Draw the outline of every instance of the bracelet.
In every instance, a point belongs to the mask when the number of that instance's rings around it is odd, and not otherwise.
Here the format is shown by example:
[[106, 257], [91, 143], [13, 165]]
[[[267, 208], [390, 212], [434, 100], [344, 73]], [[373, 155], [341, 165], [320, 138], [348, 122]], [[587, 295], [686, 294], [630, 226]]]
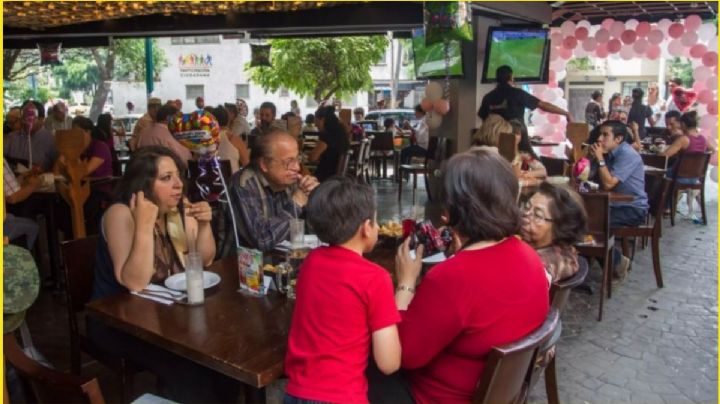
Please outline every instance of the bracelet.
[[396, 292], [405, 291], [409, 292], [413, 294], [415, 293], [415, 288], [407, 286], [408, 285], [399, 285], [396, 290]]

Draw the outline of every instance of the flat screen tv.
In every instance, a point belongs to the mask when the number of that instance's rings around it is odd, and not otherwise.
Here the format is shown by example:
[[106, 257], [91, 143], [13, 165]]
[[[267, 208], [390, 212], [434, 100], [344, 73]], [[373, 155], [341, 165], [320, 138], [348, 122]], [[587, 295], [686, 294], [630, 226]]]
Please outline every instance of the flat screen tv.
[[[412, 40], [412, 44], [414, 60], [415, 75], [417, 79], [421, 79], [442, 78], [446, 77], [445, 58], [444, 43], [438, 43], [427, 46], [425, 42], [424, 29], [413, 30]], [[463, 77], [463, 66], [462, 49], [460, 41], [449, 41], [450, 69], [450, 77]]]
[[496, 82], [496, 70], [499, 66], [508, 65], [513, 69], [514, 82], [532, 84], [548, 82], [550, 43], [549, 30], [541, 28], [513, 27], [490, 27], [488, 31], [482, 78], [482, 83], [491, 83]]

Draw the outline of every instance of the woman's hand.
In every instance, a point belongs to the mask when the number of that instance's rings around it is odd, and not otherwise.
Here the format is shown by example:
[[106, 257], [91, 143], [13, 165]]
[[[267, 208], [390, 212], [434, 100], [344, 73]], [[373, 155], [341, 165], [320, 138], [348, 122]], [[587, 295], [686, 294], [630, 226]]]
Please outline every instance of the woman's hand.
[[405, 285], [410, 287], [414, 287], [420, 274], [422, 266], [422, 260], [424, 249], [423, 245], [420, 243], [415, 251], [415, 259], [411, 258], [409, 245], [410, 243], [410, 237], [408, 236], [398, 249], [396, 256], [395, 264], [397, 279], [399, 285]]
[[185, 211], [188, 216], [195, 218], [199, 226], [206, 225], [210, 223], [212, 219], [212, 209], [206, 201], [195, 203], [189, 203], [185, 205]]
[[153, 229], [155, 225], [158, 215], [158, 206], [154, 204], [151, 200], [144, 198], [144, 191], [139, 191], [131, 197], [129, 205], [134, 221], [136, 228]]

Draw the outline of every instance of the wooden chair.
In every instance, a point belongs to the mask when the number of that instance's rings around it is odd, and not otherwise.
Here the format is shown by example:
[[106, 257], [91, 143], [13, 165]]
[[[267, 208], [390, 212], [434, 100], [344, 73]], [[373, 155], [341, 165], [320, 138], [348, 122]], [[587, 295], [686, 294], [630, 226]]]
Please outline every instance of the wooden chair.
[[503, 156], [507, 161], [512, 163], [515, 157], [515, 135], [512, 133], [502, 133], [499, 135], [498, 148], [499, 154]]
[[575, 162], [582, 158], [585, 154], [582, 147], [583, 143], [587, 142], [589, 138], [589, 127], [588, 123], [572, 122], [567, 124], [566, 132], [567, 131], [566, 136], [572, 145], [572, 161]]
[[339, 158], [337, 170], [336, 175], [342, 176], [346, 176], [348, 171], [349, 163], [351, 157], [353, 153], [352, 150], [348, 150], [348, 151], [341, 153]]
[[92, 378], [63, 373], [45, 366], [26, 355], [18, 344], [13, 334], [9, 333], [4, 335], [4, 351], [5, 359], [23, 376], [29, 380], [37, 403], [78, 403], [105, 404], [104, 398], [96, 378]]
[[569, 168], [568, 160], [560, 158], [556, 158], [545, 156], [540, 156], [540, 161], [546, 169], [548, 176], [563, 176], [567, 175]]
[[68, 130], [57, 130], [55, 136], [56, 147], [59, 153], [65, 160], [64, 168], [61, 172], [68, 182], [56, 181], [58, 192], [68, 204], [71, 209], [71, 213], [73, 232], [73, 237], [77, 239], [85, 237], [86, 231], [84, 216], [84, 205], [90, 194], [90, 186], [88, 181], [84, 180], [87, 170], [87, 161], [80, 160], [80, 156], [90, 143], [90, 137], [81, 130], [76, 128]]
[[368, 185], [370, 182], [370, 170], [371, 144], [373, 138], [375, 137], [371, 136], [361, 141], [366, 145], [362, 151], [361, 155], [358, 160], [359, 161], [358, 174]]
[[84, 320], [83, 312], [86, 304], [90, 301], [94, 276], [95, 257], [98, 240], [98, 235], [85, 238], [64, 242], [61, 246], [64, 264], [64, 273], [67, 291], [66, 295], [70, 336], [72, 372], [80, 376], [81, 371], [81, 351], [88, 354], [102, 363], [119, 375], [122, 398], [122, 402], [127, 402], [128, 393], [132, 393], [133, 374], [138, 372], [139, 370], [130, 365], [126, 359], [109, 353], [91, 341], [87, 336], [80, 332], [79, 323]]
[[433, 199], [429, 190], [428, 177], [434, 170], [429, 165], [432, 160], [441, 161], [445, 158], [447, 138], [441, 137], [430, 137], [427, 152], [423, 164], [401, 164], [399, 167], [398, 180], [398, 201], [401, 201], [403, 183], [402, 178], [406, 173], [413, 176], [413, 204], [415, 201], [415, 197], [417, 185], [417, 177], [420, 173], [425, 176], [425, 182], [429, 201]]
[[[558, 281], [552, 284], [550, 291], [551, 307], [555, 309], [562, 315], [569, 297], [571, 290], [582, 283], [585, 279], [589, 270], [588, 263], [583, 257], [578, 257], [579, 270], [574, 275], [566, 279]], [[557, 376], [555, 364], [556, 355], [553, 355], [549, 360], [544, 372], [545, 380], [546, 394], [548, 398], [548, 404], [559, 404], [559, 396], [557, 384]], [[561, 333], [557, 333], [549, 340], [549, 345], [555, 345]]]
[[663, 169], [667, 169], [668, 158], [666, 156], [662, 156], [653, 154], [641, 154], [641, 157], [645, 166], [654, 167]]
[[662, 220], [667, 193], [673, 180], [667, 179], [663, 179], [661, 186], [652, 187], [653, 193], [648, 195], [649, 203], [650, 207], [649, 214], [653, 219], [653, 224], [645, 224], [634, 227], [622, 227], [613, 229], [612, 233], [614, 237], [622, 238], [623, 255], [632, 258], [634, 255], [634, 248], [630, 251], [628, 239], [638, 237], [645, 237], [650, 238], [653, 258], [653, 268], [658, 288], [662, 288], [663, 284], [660, 261], [659, 246], [659, 241], [662, 235]]
[[586, 257], [592, 257], [603, 261], [603, 273], [599, 297], [599, 302], [598, 321], [602, 321], [603, 306], [606, 292], [609, 299], [612, 295], [612, 284], [611, 280], [613, 264], [612, 263], [612, 250], [614, 243], [614, 238], [611, 233], [610, 228], [610, 220], [609, 193], [582, 193], [585, 209], [588, 214], [588, 232], [594, 237], [595, 243], [591, 245], [585, 244], [575, 244], [579, 254]]
[[544, 358], [546, 351], [551, 348], [545, 344], [556, 331], [559, 324], [559, 312], [552, 307], [546, 319], [539, 328], [518, 341], [498, 347], [494, 347], [488, 355], [486, 364], [475, 391], [472, 403], [476, 404], [519, 403], [526, 403], [534, 375], [545, 367]]
[[371, 144], [370, 151], [371, 149], [370, 161], [371, 165], [377, 168], [376, 170], [379, 178], [380, 167], [382, 166], [383, 173], [382, 178], [387, 178], [387, 161], [394, 158], [394, 151], [393, 132], [375, 132]]
[[[679, 192], [689, 190], [700, 190], [700, 201], [703, 224], [707, 226], [707, 215], [705, 201], [705, 181], [709, 163], [712, 153], [705, 152], [703, 153], [686, 153], [681, 154], [678, 161], [677, 168], [673, 174], [671, 190], [672, 200], [671, 213], [670, 217], [671, 221], [671, 226], [674, 226]], [[682, 184], [677, 181], [678, 178], [698, 178], [697, 184]]]

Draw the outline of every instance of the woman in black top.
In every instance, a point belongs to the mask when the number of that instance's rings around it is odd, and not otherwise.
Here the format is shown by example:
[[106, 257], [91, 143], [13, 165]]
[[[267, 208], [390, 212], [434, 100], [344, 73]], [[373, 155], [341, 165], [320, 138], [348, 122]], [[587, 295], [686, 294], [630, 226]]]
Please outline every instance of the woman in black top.
[[628, 123], [635, 122], [637, 125], [640, 139], [644, 139], [646, 132], [646, 119], [652, 128], [655, 124], [652, 109], [648, 106], [643, 104], [642, 102], [644, 94], [643, 90], [639, 88], [632, 89], [632, 103], [628, 115]]
[[335, 114], [335, 110], [334, 106], [328, 106], [317, 109], [315, 116], [315, 123], [319, 131], [319, 139], [315, 147], [310, 154], [308, 158], [310, 162], [318, 162], [317, 168], [314, 174], [317, 179], [321, 182], [337, 173], [341, 155], [347, 152], [350, 146], [348, 133]]

